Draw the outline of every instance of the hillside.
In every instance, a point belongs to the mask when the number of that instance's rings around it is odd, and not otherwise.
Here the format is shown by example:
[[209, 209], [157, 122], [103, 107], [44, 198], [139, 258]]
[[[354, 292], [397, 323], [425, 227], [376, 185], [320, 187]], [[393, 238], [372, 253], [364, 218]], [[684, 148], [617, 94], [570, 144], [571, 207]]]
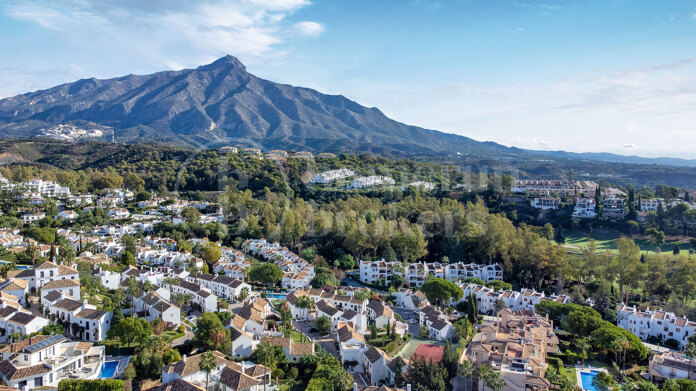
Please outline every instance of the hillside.
[[323, 94], [314, 90], [275, 83], [250, 74], [239, 60], [230, 55], [209, 64], [193, 69], [160, 72], [150, 75], [131, 75], [107, 80], [87, 79], [0, 100], [0, 137], [34, 137], [48, 134], [47, 129], [61, 125], [82, 129], [100, 129], [103, 140], [110, 140], [112, 128], [115, 141], [125, 143], [154, 141], [193, 147], [215, 147], [228, 144], [274, 148], [333, 152], [356, 151], [399, 156], [459, 154], [494, 156], [519, 156], [527, 153], [492, 143], [480, 142], [464, 137], [402, 124], [387, 117], [378, 108], [367, 108], [342, 96]]

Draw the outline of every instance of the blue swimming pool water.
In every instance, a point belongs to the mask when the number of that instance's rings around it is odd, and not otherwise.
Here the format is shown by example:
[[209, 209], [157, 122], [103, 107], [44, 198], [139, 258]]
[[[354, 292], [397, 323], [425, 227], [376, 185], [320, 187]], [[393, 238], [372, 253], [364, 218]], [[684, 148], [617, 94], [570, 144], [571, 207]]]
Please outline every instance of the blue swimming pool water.
[[24, 265], [18, 265], [16, 266], [17, 270], [26, 270], [30, 268], [30, 266]]
[[99, 378], [113, 378], [119, 363], [119, 361], [107, 361], [102, 365], [100, 373]]
[[592, 384], [592, 382], [594, 378], [599, 372], [600, 371], [592, 371], [588, 372], [581, 372], [580, 374], [582, 383], [582, 387], [584, 390], [591, 391], [597, 391], [597, 390]]
[[280, 294], [272, 293], [268, 293], [267, 296], [268, 298], [275, 299], [284, 300], [287, 298], [287, 294]]

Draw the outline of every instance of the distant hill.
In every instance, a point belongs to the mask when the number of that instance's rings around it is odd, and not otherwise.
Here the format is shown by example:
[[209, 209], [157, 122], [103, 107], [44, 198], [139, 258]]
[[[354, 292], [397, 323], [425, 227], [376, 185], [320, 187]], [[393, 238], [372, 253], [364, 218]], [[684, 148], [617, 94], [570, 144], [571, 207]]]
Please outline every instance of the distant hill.
[[562, 151], [530, 151], [528, 151], [536, 155], [541, 155], [569, 159], [580, 159], [607, 162], [613, 162], [637, 164], [655, 164], [677, 166], [696, 167], [696, 159], [686, 159], [666, 157], [649, 158], [636, 156], [631, 156], [608, 153], [593, 153], [589, 152], [583, 153], [578, 153]]

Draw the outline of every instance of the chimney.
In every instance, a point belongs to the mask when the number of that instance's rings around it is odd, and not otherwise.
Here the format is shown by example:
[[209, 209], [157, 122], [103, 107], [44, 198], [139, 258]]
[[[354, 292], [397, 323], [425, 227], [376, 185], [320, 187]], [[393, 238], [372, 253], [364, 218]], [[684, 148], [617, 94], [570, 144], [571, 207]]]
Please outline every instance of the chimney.
[[182, 357], [182, 361], [185, 362], [186, 362], [187, 356], [185, 353]]
[[82, 304], [81, 309], [84, 310], [86, 308], [87, 304], [87, 299], [84, 299]]
[[406, 389], [407, 391], [411, 391], [411, 384], [407, 384]]
[[353, 391], [357, 391], [357, 383], [354, 382], [353, 387]]

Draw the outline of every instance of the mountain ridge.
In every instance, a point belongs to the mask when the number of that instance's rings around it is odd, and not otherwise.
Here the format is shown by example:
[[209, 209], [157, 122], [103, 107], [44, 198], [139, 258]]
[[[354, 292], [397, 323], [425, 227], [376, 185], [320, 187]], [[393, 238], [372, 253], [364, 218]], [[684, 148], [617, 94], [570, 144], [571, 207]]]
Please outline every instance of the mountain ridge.
[[[525, 150], [488, 141], [477, 141], [464, 136], [404, 124], [387, 117], [379, 108], [363, 106], [341, 95], [328, 95], [313, 89], [271, 82], [247, 72], [245, 65], [234, 56], [228, 55], [207, 64], [191, 69], [162, 71], [146, 75], [129, 75], [106, 79], [89, 78], [0, 100], [0, 138], [19, 138], [45, 136], [47, 128], [63, 125], [103, 130], [101, 139], [126, 143], [157, 142], [189, 147], [219, 147], [225, 145], [257, 146], [265, 150], [276, 149], [309, 150], [315, 152], [366, 152], [394, 156], [424, 156], [451, 157], [472, 155], [504, 159], [549, 156], [568, 158], [613, 159], [607, 154], [592, 156], [560, 151], [554, 152]], [[696, 166], [696, 160], [671, 159], [672, 164]], [[625, 157], [614, 154], [616, 161], [625, 161]], [[651, 162], [650, 158], [639, 158], [641, 163]]]

